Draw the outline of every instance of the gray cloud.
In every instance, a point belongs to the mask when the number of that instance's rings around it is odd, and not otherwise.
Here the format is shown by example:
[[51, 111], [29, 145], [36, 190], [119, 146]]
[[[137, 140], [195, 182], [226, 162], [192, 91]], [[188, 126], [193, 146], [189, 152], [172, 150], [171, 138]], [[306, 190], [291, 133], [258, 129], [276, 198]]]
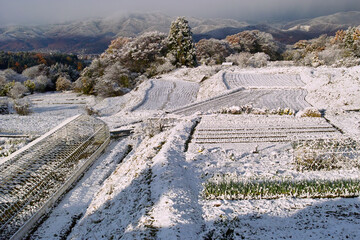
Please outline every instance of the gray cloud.
[[170, 15], [175, 15], [212, 18], [234, 18], [240, 20], [245, 20], [258, 21], [296, 19], [311, 17], [329, 14], [341, 11], [357, 10], [360, 11], [360, 0], [354, 0], [278, 0], [188, 0], [132, 0], [130, 1], [118, 0], [14, 0], [0, 0], [0, 25], [17, 24], [40, 24], [53, 23], [95, 17], [101, 17], [132, 12], [161, 12]]

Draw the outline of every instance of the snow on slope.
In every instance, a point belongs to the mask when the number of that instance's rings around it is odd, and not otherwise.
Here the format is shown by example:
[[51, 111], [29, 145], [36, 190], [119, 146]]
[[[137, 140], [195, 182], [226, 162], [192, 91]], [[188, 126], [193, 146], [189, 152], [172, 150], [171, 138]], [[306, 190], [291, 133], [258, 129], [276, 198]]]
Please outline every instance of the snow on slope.
[[84, 216], [75, 227], [70, 237], [74, 239], [110, 239], [114, 237], [124, 239], [149, 239], [155, 235], [162, 236], [161, 239], [170, 239], [176, 236], [183, 236], [187, 239], [194, 239], [201, 226], [198, 222], [202, 215], [197, 212], [188, 211], [188, 206], [196, 204], [197, 200], [197, 191], [192, 192], [192, 174], [186, 172], [191, 170], [186, 167], [185, 156], [183, 152], [185, 143], [195, 120], [182, 122], [170, 132], [164, 132], [152, 138], [143, 141], [133, 156], [122, 163], [106, 181], [103, 188], [98, 193], [93, 200]]
[[180, 80], [155, 80], [150, 80], [151, 86], [148, 90], [142, 102], [136, 107], [132, 110], [160, 110], [171, 109], [185, 105], [186, 105], [194, 101], [196, 98], [199, 87], [198, 84]]
[[95, 194], [101, 189], [103, 183], [114, 170], [122, 159], [125, 157], [128, 150], [129, 139], [124, 139], [124, 140], [112, 142], [108, 148], [106, 154], [102, 155], [92, 166], [79, 182], [77, 183], [77, 187], [71, 190], [64, 197], [59, 205], [54, 208], [54, 209], [45, 221], [41, 225], [31, 237], [31, 239], [62, 239], [67, 236], [68, 232], [71, 232], [73, 225], [86, 211]]
[[[201, 197], [202, 183], [217, 173], [228, 174], [234, 173], [249, 176], [259, 175], [263, 176], [292, 175], [299, 177], [359, 177], [358, 169], [350, 169], [345, 171], [321, 172], [299, 176], [292, 168], [291, 150], [286, 143], [271, 143], [259, 149], [260, 153], [253, 153], [256, 144], [241, 147], [233, 146], [204, 146], [191, 142], [188, 151], [183, 152], [195, 120], [182, 118], [175, 128], [161, 132], [151, 138], [145, 137], [132, 156], [120, 163], [112, 175], [92, 192], [93, 197], [86, 199], [87, 205], [91, 201], [84, 214], [71, 230], [69, 239], [218, 239], [225, 236], [236, 239], [280, 239], [328, 239], [332, 237], [336, 239], [356, 239], [360, 237], [359, 222], [360, 203], [359, 198], [349, 199], [300, 199], [286, 198], [274, 200], [238, 201], [206, 200]], [[306, 100], [315, 107], [326, 109], [325, 116], [350, 136], [360, 135], [360, 113], [349, 111], [360, 107], [359, 89], [360, 66], [347, 69], [295, 67], [273, 67], [257, 69], [240, 69], [233, 67], [224, 71], [242, 73], [299, 75], [305, 84], [304, 88], [308, 93]], [[106, 99], [96, 106], [104, 114], [102, 118], [113, 127], [152, 116], [153, 112], [143, 111], [127, 112], [142, 101], [149, 86], [143, 86], [131, 95]], [[219, 73], [201, 81], [198, 99], [210, 98], [227, 91]], [[65, 213], [55, 209], [47, 223], [62, 222], [58, 229], [51, 224], [40, 227], [39, 233], [50, 236], [70, 227], [66, 222], [73, 219], [65, 216], [62, 221], [55, 215]], [[195, 77], [190, 76], [193, 70], [181, 69], [182, 73], [176, 72], [168, 74], [167, 78], [187, 77], [197, 82], [202, 71], [201, 67], [195, 71]], [[68, 203], [78, 201], [80, 184], [76, 186], [59, 206], [64, 207]], [[80, 212], [69, 209], [71, 217]], [[140, 129], [136, 132], [144, 135], [145, 131]], [[86, 205], [82, 203], [82, 212]], [[111, 153], [107, 161], [111, 161]]]

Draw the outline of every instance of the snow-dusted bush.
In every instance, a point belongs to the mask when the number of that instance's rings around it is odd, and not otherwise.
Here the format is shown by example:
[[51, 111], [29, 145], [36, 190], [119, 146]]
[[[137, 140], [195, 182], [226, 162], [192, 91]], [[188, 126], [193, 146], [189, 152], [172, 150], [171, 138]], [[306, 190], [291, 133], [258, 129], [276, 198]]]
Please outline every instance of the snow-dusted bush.
[[35, 87], [35, 91], [40, 92], [45, 92], [47, 90], [52, 89], [53, 85], [53, 84], [50, 79], [47, 76], [41, 75], [34, 79]]
[[263, 52], [270, 56], [271, 60], [276, 60], [281, 59], [281, 54], [283, 50], [281, 44], [275, 41], [272, 35], [268, 33], [263, 32], [256, 30], [251, 31], [244, 31], [234, 35], [226, 36], [226, 40], [235, 51], [240, 52], [248, 52], [252, 53]]
[[18, 73], [11, 69], [7, 69], [3, 71], [0, 71], [0, 78], [6, 79], [4, 80], [7, 82], [20, 82], [22, 83], [27, 80], [27, 78]]
[[64, 77], [68, 79], [73, 81], [77, 79], [80, 75], [80, 73], [75, 69], [72, 66], [60, 63], [56, 63], [56, 64], [50, 66], [48, 70], [48, 76], [54, 84], [59, 77]]
[[300, 111], [295, 115], [298, 117], [320, 117], [322, 116], [320, 111], [317, 109], [313, 107], [310, 107], [306, 108]]
[[31, 101], [27, 98], [21, 98], [23, 99], [18, 99], [14, 100], [14, 104], [13, 106], [17, 114], [22, 115], [29, 115], [31, 112], [31, 105], [32, 105]]
[[14, 80], [13, 82], [5, 82], [5, 84], [1, 87], [0, 88], [0, 96], [8, 96], [9, 93], [12, 88], [13, 88], [15, 84]]
[[167, 40], [168, 40], [169, 55], [171, 55], [174, 59], [173, 64], [180, 66], [184, 65], [189, 67], [193, 67], [197, 65], [196, 58], [196, 53], [193, 41], [191, 29], [189, 25], [187, 20], [183, 17], [179, 17], [174, 21], [172, 22]]
[[309, 40], [302, 40], [294, 44], [292, 49], [288, 49], [283, 55], [286, 60], [294, 60], [297, 64], [317, 67], [322, 65], [326, 65], [336, 67], [347, 67], [359, 65], [360, 61], [360, 28], [351, 27], [347, 30], [340, 30], [332, 37], [330, 37], [323, 35], [317, 38]]
[[243, 52], [239, 53], [233, 54], [226, 58], [227, 63], [228, 62], [232, 62], [240, 67], [244, 68], [248, 66], [248, 61], [252, 56], [252, 54], [247, 52]]
[[176, 66], [172, 64], [171, 60], [168, 58], [166, 58], [164, 62], [165, 63], [159, 64], [161, 65], [156, 66], [156, 70], [154, 71], [158, 74], [162, 74], [170, 72], [176, 68]]
[[243, 106], [239, 106], [225, 107], [215, 112], [215, 113], [228, 114], [245, 114], [264, 115], [294, 115], [295, 111], [289, 108], [268, 109], [264, 108], [254, 108], [253, 106], [249, 105], [245, 105]]
[[57, 80], [56, 83], [56, 91], [66, 91], [71, 89], [72, 85], [71, 81], [65, 77], [60, 76]]
[[34, 79], [39, 76], [44, 75], [48, 75], [49, 69], [46, 65], [42, 64], [25, 69], [22, 73], [22, 75], [29, 79]]
[[232, 50], [227, 42], [223, 40], [211, 39], [203, 39], [196, 43], [196, 55], [198, 62], [203, 63], [201, 64], [211, 65], [220, 64], [225, 61], [228, 56], [232, 53]]
[[74, 85], [74, 90], [78, 92], [80, 92], [84, 94], [94, 94], [94, 89], [97, 79], [98, 79], [104, 75], [105, 68], [111, 63], [106, 63], [106, 61], [101, 59], [96, 59], [92, 61], [91, 65], [87, 67], [82, 71], [81, 75], [76, 81]]
[[123, 47], [117, 56], [118, 56], [121, 64], [130, 71], [142, 74], [143, 73], [147, 72], [151, 65], [158, 63], [160, 66], [164, 61], [164, 56], [167, 50], [166, 41], [166, 35], [162, 33], [158, 32], [148, 32], [150, 33], [145, 33], [140, 36], [132, 41], [130, 41], [126, 44]]
[[330, 66], [334, 64], [338, 61], [344, 58], [344, 51], [343, 49], [339, 49], [329, 48], [330, 49], [326, 49], [318, 53], [318, 59], [326, 65]]
[[260, 53], [256, 53], [251, 57], [249, 58], [248, 63], [249, 66], [256, 68], [266, 67], [270, 59], [269, 55], [266, 54], [262, 52], [258, 52]]
[[113, 54], [115, 49], [116, 50], [123, 48], [131, 39], [126, 37], [119, 37], [113, 40], [112, 40], [108, 48], [105, 52], [107, 54]]
[[12, 98], [16, 99], [21, 98], [28, 92], [28, 90], [24, 85], [19, 82], [15, 82], [13, 86], [10, 90], [7, 95]]
[[342, 30], [339, 30], [336, 34], [332, 41], [333, 44], [337, 44], [352, 51], [355, 56], [360, 57], [360, 26], [356, 27], [349, 27], [346, 31]]
[[24, 83], [24, 86], [28, 88], [29, 92], [32, 94], [35, 90], [35, 88], [36, 86], [34, 81], [29, 79], [30, 80], [26, 80]]
[[96, 81], [94, 88], [95, 93], [100, 96], [106, 97], [110, 97], [122, 95], [127, 92], [135, 86], [135, 76], [132, 76], [131, 72], [127, 69], [123, 67], [120, 63], [116, 63], [110, 66], [105, 70], [105, 74], [100, 78]]
[[6, 157], [20, 149], [26, 145], [33, 140], [32, 136], [31, 138], [0, 138], [0, 158], [2, 158]]
[[5, 114], [9, 114], [10, 110], [9, 112], [9, 99], [6, 97], [0, 97], [0, 115]]
[[135, 129], [135, 134], [139, 134], [144, 135], [150, 138], [151, 138], [160, 133], [164, 131], [165, 125], [165, 121], [167, 120], [161, 119], [156, 119], [158, 120], [150, 119], [145, 121], [144, 122], [139, 128]]
[[[38, 65], [25, 69], [22, 73], [22, 75], [36, 83], [36, 91], [42, 92], [50, 90], [55, 90], [56, 82], [59, 77], [63, 77], [72, 81], [76, 80], [80, 75], [78, 71], [71, 66], [65, 64], [57, 63], [49, 67], [43, 64]], [[44, 77], [50, 80], [47, 82]]]
[[170, 62], [165, 57], [167, 50], [166, 35], [159, 32], [148, 32], [136, 38], [120, 38], [113, 41], [106, 52], [102, 54], [100, 58], [93, 61], [89, 67], [85, 68], [80, 77], [75, 84], [75, 90], [86, 94], [96, 94], [104, 96], [115, 96], [124, 94], [130, 89], [134, 88], [143, 76], [147, 78], [174, 69], [168, 63]]
[[100, 115], [99, 111], [96, 110], [93, 106], [87, 105], [86, 105], [84, 109], [85, 109], [86, 113], [90, 116], [98, 116]]
[[307, 66], [317, 67], [323, 64], [324, 62], [319, 59], [318, 54], [317, 52], [311, 52], [309, 53], [304, 57], [303, 62], [304, 65]]
[[6, 87], [7, 82], [6, 79], [2, 76], [0, 76], [0, 96], [6, 96], [7, 92]]
[[242, 53], [233, 54], [226, 58], [226, 61], [231, 62], [241, 67], [251, 67], [258, 68], [267, 66], [268, 62], [271, 58], [266, 54], [262, 52], [257, 53], [253, 54], [246, 52], [240, 52]]

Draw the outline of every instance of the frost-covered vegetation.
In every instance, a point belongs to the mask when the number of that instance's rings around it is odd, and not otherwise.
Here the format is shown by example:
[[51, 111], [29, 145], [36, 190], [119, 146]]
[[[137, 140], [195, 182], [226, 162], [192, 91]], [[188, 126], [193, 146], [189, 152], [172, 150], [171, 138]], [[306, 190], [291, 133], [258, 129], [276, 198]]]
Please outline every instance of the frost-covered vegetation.
[[[124, 132], [132, 135], [121, 139], [132, 146], [123, 157], [119, 139], [112, 139], [112, 145], [105, 152], [107, 165], [95, 165], [84, 178], [87, 184], [80, 183], [68, 194], [30, 238], [49, 239], [53, 237], [70, 238], [168, 239], [177, 235], [185, 239], [201, 238], [208, 239], [220, 239], [225, 236], [258, 238], [259, 233], [242, 231], [256, 225], [263, 226], [280, 219], [284, 225], [264, 232], [276, 237], [288, 231], [296, 235], [305, 220], [309, 220], [308, 226], [322, 221], [325, 214], [328, 225], [316, 226], [315, 239], [327, 238], [327, 231], [339, 224], [356, 230], [360, 224], [357, 213], [360, 206], [356, 197], [360, 194], [358, 147], [355, 141], [347, 140], [349, 132], [358, 138], [360, 117], [358, 113], [359, 67], [333, 69], [296, 66], [287, 67], [271, 65], [269, 61], [281, 59], [283, 48], [270, 35], [257, 31], [246, 31], [221, 40], [212, 39], [199, 41], [194, 48], [190, 30], [185, 19], [181, 18], [175, 21], [169, 34], [153, 32], [132, 38], [120, 37], [114, 40], [104, 54], [83, 71], [75, 86], [78, 92], [102, 96], [98, 98], [70, 92], [35, 94], [27, 97], [34, 103], [31, 116], [0, 116], [0, 132], [22, 132], [26, 129], [39, 133], [50, 126], [54, 127], [61, 120], [79, 113], [79, 108], [104, 121], [115, 134]], [[19, 79], [7, 90], [11, 96], [20, 97], [31, 92], [47, 91], [50, 87], [64, 92], [72, 87], [71, 79], [60, 75], [55, 82], [45, 76], [41, 66], [30, 68], [21, 75], [8, 75]], [[242, 219], [234, 224], [238, 230], [232, 230], [228, 219]], [[348, 211], [345, 220], [339, 216], [349, 206], [355, 206]], [[220, 66], [223, 61], [231, 61], [239, 66]], [[231, 179], [213, 178], [217, 174], [221, 176], [238, 176]], [[334, 203], [332, 207], [324, 208], [321, 204]], [[28, 92], [21, 94], [22, 86], [26, 86]], [[340, 234], [349, 231], [340, 229]]]
[[311, 66], [315, 67], [325, 65], [336, 67], [340, 67], [344, 66], [347, 67], [359, 65], [360, 61], [360, 26], [356, 27], [351, 27], [346, 30], [340, 30], [333, 36], [323, 35], [317, 38], [310, 40], [302, 40], [296, 43], [288, 50], [284, 54], [284, 59], [292, 60], [301, 65]]
[[328, 171], [336, 169], [346, 169], [359, 168], [360, 164], [358, 160], [360, 152], [359, 149], [359, 144], [355, 141], [351, 139], [319, 139], [315, 140], [297, 141], [292, 143], [294, 150], [294, 158], [297, 170], [302, 171], [313, 171], [326, 170]]
[[[110, 170], [97, 164], [90, 169], [83, 181], [76, 185], [73, 191], [69, 192], [31, 237], [50, 240], [55, 235], [64, 238], [97, 238], [142, 239], [146, 238], [167, 239], [178, 234], [184, 238], [220, 239], [224, 236], [252, 238], [269, 234], [275, 238], [285, 232], [294, 237], [304, 223], [297, 223], [310, 215], [308, 226], [322, 221], [325, 214], [328, 225], [317, 226], [304, 232], [313, 234], [311, 230], [318, 231], [314, 236], [320, 240], [334, 225], [349, 226], [355, 229], [360, 225], [357, 215], [346, 216], [358, 212], [359, 206], [357, 198], [333, 198], [359, 196], [359, 173], [357, 165], [349, 165], [345, 168], [298, 170], [291, 141], [302, 139], [338, 139], [345, 136], [320, 115], [330, 116], [326, 108], [318, 117], [297, 117], [292, 113], [312, 105], [316, 109], [323, 109], [317, 105], [322, 95], [328, 96], [329, 89], [339, 91], [343, 79], [356, 83], [358, 68], [344, 69], [297, 67], [269, 67], [261, 69], [242, 69], [236, 66], [230, 67], [206, 78], [204, 73], [221, 69], [221, 66], [201, 66], [197, 68], [183, 68], [145, 81], [126, 95], [99, 100], [95, 97], [66, 93], [37, 94], [29, 96], [36, 105], [33, 116], [14, 116], [13, 122], [19, 117], [27, 120], [37, 115], [37, 111], [47, 111], [54, 108], [64, 112], [65, 108], [76, 102], [86, 102], [86, 98], [92, 99], [90, 113], [105, 121], [113, 131], [129, 131], [134, 133], [125, 141], [134, 141], [129, 155], [123, 159], [119, 155], [119, 139], [112, 139], [114, 144], [107, 149], [104, 156], [115, 167]], [[226, 185], [226, 196], [203, 198], [203, 187], [216, 174], [238, 176], [228, 191], [241, 190], [246, 181], [253, 182], [245, 199], [237, 198], [244, 193], [228, 194]], [[266, 226], [266, 231], [242, 233], [242, 229], [252, 225]], [[8, 116], [2, 116], [4, 120], [0, 127], [8, 130], [11, 125]], [[279, 223], [273, 219], [282, 221], [285, 225], [271, 230], [272, 223]], [[234, 114], [219, 114], [215, 109], [231, 110]], [[184, 112], [166, 112], [174, 107], [182, 107]], [[336, 238], [348, 230], [339, 228], [339, 232], [333, 234]], [[236, 218], [242, 220], [234, 223], [234, 232], [229, 221]], [[305, 101], [305, 96], [309, 96], [309, 91], [313, 97], [311, 102]], [[100, 171], [103, 175], [99, 181], [93, 179]], [[347, 94], [345, 100], [355, 99], [354, 95]], [[295, 106], [294, 111], [284, 108], [291, 104]], [[204, 102], [193, 102], [199, 95]], [[37, 126], [44, 123], [38, 120], [32, 124]], [[321, 91], [321, 95], [314, 95], [314, 89]], [[194, 113], [198, 116], [184, 117], [180, 114], [190, 115]], [[326, 102], [330, 105], [334, 102], [330, 97]], [[205, 88], [210, 91], [197, 91], [197, 88]], [[332, 207], [322, 207], [329, 203], [334, 203]], [[262, 105], [274, 110], [260, 109]], [[104, 157], [97, 162], [103, 165]], [[336, 218], [343, 213], [346, 218]], [[331, 84], [327, 83], [331, 74]], [[53, 113], [48, 118], [53, 119]]]
[[19, 149], [23, 147], [34, 139], [35, 138], [31, 137], [25, 138], [27, 137], [19, 138], [14, 138], [0, 137], [0, 159], [8, 156]]
[[228, 114], [245, 114], [264, 115], [295, 115], [295, 111], [289, 108], [265, 109], [267, 108], [255, 108], [250, 105], [247, 105], [243, 106], [234, 106], [227, 108], [223, 108], [217, 111], [217, 113]]
[[159, 32], [151, 32], [143, 34], [136, 38], [126, 38], [120, 37], [112, 41], [106, 52], [101, 55], [99, 59], [94, 60], [90, 66], [84, 69], [79, 79], [76, 81], [75, 90], [87, 94], [93, 94], [107, 97], [112, 96], [123, 95], [135, 87], [146, 79], [156, 75], [168, 72], [180, 66], [187, 66], [191, 67], [196, 66], [196, 59], [191, 30], [187, 21], [183, 18], [179, 18], [172, 23], [168, 36]]
[[220, 64], [226, 61], [231, 62], [242, 67], [253, 67], [257, 68], [266, 66], [269, 60], [282, 60], [282, 53], [284, 50], [284, 46], [275, 40], [271, 34], [255, 30], [250, 31], [244, 31], [234, 35], [228, 36], [224, 40], [210, 39], [203, 39], [196, 43], [196, 55], [199, 62], [203, 64], [210, 65]]
[[69, 90], [72, 88], [72, 84], [79, 76], [81, 71], [86, 64], [73, 55], [57, 54], [25, 53], [8, 53], [0, 52], [0, 69], [5, 69], [0, 72], [0, 96], [8, 96], [15, 99], [21, 98], [27, 94], [31, 94], [35, 92], [42, 92], [58, 90], [58, 91]]

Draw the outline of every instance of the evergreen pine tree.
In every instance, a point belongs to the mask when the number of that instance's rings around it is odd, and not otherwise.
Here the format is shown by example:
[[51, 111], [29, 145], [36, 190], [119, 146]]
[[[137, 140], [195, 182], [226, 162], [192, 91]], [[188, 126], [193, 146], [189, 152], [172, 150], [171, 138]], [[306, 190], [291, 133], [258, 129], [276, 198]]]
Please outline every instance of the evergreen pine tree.
[[184, 65], [190, 67], [196, 66], [196, 53], [193, 41], [191, 29], [189, 25], [187, 20], [183, 17], [179, 17], [174, 21], [172, 22], [169, 33], [168, 40], [169, 56], [172, 60], [173, 64], [180, 66]]

